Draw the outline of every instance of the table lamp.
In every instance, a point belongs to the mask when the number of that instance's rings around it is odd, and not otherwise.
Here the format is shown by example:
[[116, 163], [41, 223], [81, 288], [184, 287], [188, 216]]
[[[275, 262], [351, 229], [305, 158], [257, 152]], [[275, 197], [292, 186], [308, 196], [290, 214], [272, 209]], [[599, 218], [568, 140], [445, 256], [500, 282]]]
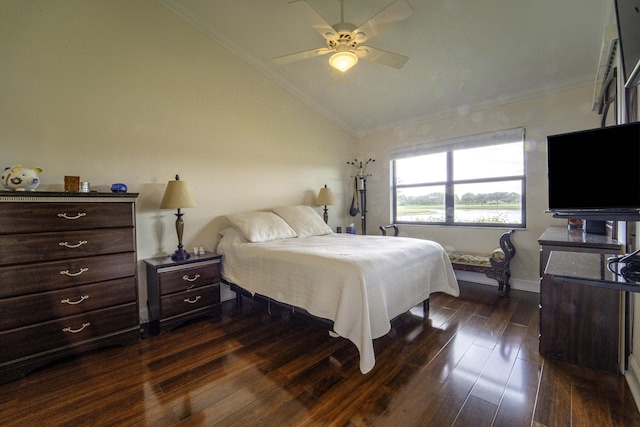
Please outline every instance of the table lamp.
[[324, 188], [320, 189], [318, 196], [316, 200], [316, 206], [320, 206], [324, 205], [324, 214], [323, 216], [325, 223], [328, 223], [328, 212], [327, 205], [335, 205], [335, 199], [333, 194], [330, 188], [329, 189], [325, 184]]
[[172, 261], [184, 261], [190, 258], [190, 254], [183, 249], [182, 241], [184, 228], [184, 222], [182, 218], [183, 214], [181, 212], [181, 208], [192, 208], [197, 206], [185, 181], [181, 181], [177, 174], [174, 181], [169, 181], [166, 188], [160, 207], [162, 209], [177, 209], [176, 230], [178, 238], [178, 245], [177, 249], [171, 257]]

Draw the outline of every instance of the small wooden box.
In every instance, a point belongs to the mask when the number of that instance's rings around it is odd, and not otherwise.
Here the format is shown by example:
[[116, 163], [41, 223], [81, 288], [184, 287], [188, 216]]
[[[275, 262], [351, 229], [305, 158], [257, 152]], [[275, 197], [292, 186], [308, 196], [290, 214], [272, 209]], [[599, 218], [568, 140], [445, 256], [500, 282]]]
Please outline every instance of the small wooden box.
[[80, 177], [76, 176], [65, 176], [64, 181], [64, 191], [67, 192], [79, 192], [80, 186]]

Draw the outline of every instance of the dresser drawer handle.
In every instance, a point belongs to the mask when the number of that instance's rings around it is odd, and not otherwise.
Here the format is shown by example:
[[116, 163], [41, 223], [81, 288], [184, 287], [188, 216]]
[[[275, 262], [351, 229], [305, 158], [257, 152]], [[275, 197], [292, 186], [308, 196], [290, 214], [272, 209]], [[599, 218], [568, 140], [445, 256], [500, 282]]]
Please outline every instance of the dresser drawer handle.
[[72, 277], [78, 276], [82, 274], [87, 271], [88, 271], [88, 268], [80, 268], [80, 270], [79, 271], [75, 273], [71, 273], [69, 270], [61, 271], [60, 272], [61, 275], [66, 275]]
[[78, 333], [85, 329], [86, 327], [90, 326], [90, 322], [86, 322], [88, 323], [83, 323], [82, 327], [78, 329], [73, 329], [70, 327], [63, 328], [62, 332], [77, 333]]
[[69, 216], [65, 213], [60, 213], [56, 215], [61, 218], [63, 218], [69, 220], [73, 220], [78, 219], [87, 215], [86, 213], [78, 213], [77, 215], [73, 216]]
[[70, 299], [66, 299], [60, 301], [62, 302], [60, 303], [72, 305], [76, 305], [81, 303], [90, 297], [88, 296], [90, 295], [83, 295], [85, 296], [81, 296], [79, 300], [74, 301], [70, 301]]
[[190, 304], [194, 304], [195, 303], [201, 299], [201, 296], [197, 295], [194, 300], [190, 300], [189, 298], [185, 298], [184, 301], [185, 302]]
[[192, 278], [191, 279], [188, 275], [184, 275], [183, 277], [183, 280], [190, 282], [193, 282], [197, 280], [200, 276], [199, 274], [194, 274], [196, 275]]
[[61, 242], [60, 241], [59, 246], [61, 246], [69, 248], [77, 248], [83, 245], [89, 243], [86, 241], [79, 241], [78, 244], [70, 244], [67, 242]]

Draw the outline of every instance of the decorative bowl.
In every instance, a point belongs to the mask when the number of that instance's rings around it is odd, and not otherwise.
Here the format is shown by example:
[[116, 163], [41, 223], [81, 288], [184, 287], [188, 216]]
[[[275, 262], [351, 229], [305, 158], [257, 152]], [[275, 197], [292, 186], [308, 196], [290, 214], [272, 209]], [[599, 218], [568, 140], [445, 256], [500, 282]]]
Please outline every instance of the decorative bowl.
[[128, 189], [126, 185], [122, 183], [114, 183], [116, 184], [112, 184], [111, 189], [112, 192], [115, 193], [126, 193]]

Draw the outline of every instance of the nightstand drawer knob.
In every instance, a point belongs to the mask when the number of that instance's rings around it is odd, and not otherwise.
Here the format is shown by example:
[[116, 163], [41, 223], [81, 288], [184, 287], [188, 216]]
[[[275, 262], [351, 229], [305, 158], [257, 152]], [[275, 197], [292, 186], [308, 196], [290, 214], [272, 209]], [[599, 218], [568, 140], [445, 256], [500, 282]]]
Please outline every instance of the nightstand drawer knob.
[[80, 299], [76, 300], [77, 301], [72, 301], [69, 299], [67, 299], [61, 300], [61, 303], [66, 304], [72, 305], [76, 305], [81, 303], [90, 297], [88, 296], [90, 295], [83, 295], [85, 296], [81, 296]]
[[186, 298], [185, 297], [184, 302], [190, 303], [188, 304], [193, 304], [197, 302], [201, 299], [201, 296], [197, 295], [194, 300], [188, 299], [190, 298]]
[[73, 220], [78, 219], [87, 215], [86, 213], [78, 213], [77, 215], [73, 216], [69, 216], [65, 213], [60, 213], [56, 215], [61, 218], [63, 218], [69, 220]]
[[83, 323], [82, 327], [81, 327], [78, 329], [73, 329], [70, 327], [63, 328], [63, 332], [76, 333], [78, 333], [85, 329], [86, 327], [90, 326], [90, 322], [85, 322], [87, 323]]
[[83, 245], [89, 243], [86, 241], [80, 241], [76, 244], [70, 244], [67, 242], [61, 242], [60, 241], [59, 246], [61, 246], [69, 248], [77, 248]]
[[183, 280], [190, 282], [193, 282], [197, 280], [200, 276], [199, 274], [194, 274], [196, 275], [192, 278], [191, 279], [188, 275], [184, 275], [183, 277]]
[[82, 274], [87, 271], [88, 271], [88, 268], [80, 268], [80, 270], [79, 271], [75, 273], [71, 273], [69, 270], [61, 271], [60, 272], [61, 275], [66, 275], [72, 277], [78, 276]]

